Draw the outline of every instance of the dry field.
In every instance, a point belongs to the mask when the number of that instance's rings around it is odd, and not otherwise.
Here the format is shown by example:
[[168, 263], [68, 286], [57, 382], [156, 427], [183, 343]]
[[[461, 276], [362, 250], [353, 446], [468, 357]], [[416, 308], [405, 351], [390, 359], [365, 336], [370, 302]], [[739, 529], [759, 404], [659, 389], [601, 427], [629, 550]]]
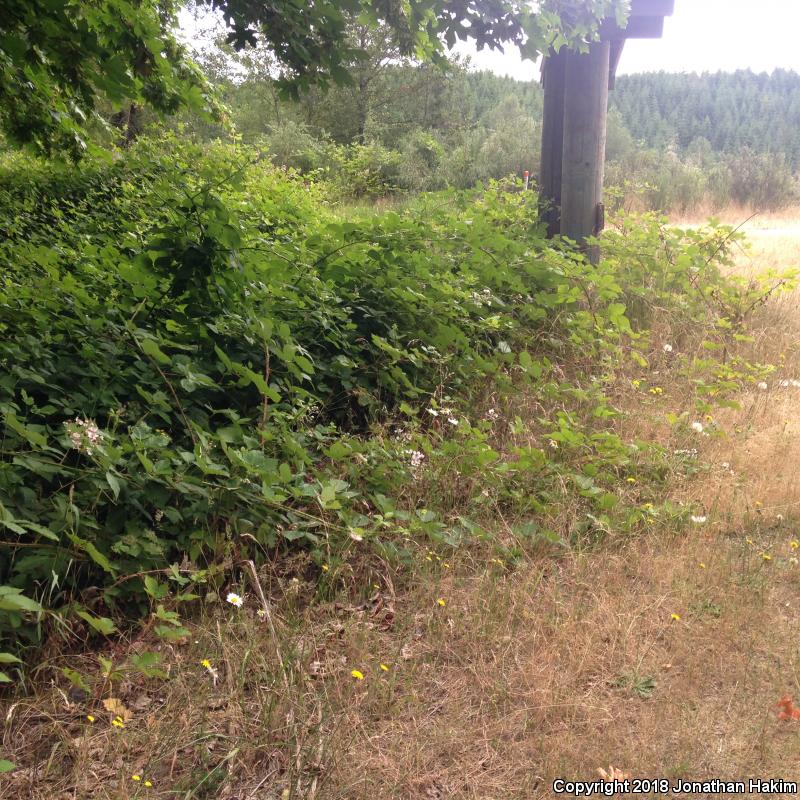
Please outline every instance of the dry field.
[[[609, 545], [602, 553], [580, 552], [534, 560], [513, 571], [473, 551], [448, 564], [423, 559], [419, 580], [397, 592], [391, 571], [376, 572], [374, 594], [361, 606], [307, 606], [304, 584], [274, 575], [264, 589], [280, 597], [275, 636], [257, 615], [258, 587], [250, 584], [243, 609], [221, 608], [194, 624], [192, 641], [169, 652], [173, 680], [153, 687], [111, 676], [107, 687], [125, 704], [124, 728], [113, 728], [99, 698], [71, 696], [56, 687], [41, 686], [36, 697], [6, 707], [3, 750], [12, 760], [19, 747], [36, 754], [36, 767], [0, 777], [1, 798], [115, 798], [386, 800], [524, 800], [551, 797], [554, 778], [592, 780], [598, 768], [612, 765], [635, 777], [745, 780], [751, 777], [800, 781], [800, 722], [779, 720], [776, 704], [784, 695], [800, 699], [800, 512], [800, 389], [779, 383], [800, 378], [800, 313], [797, 294], [780, 297], [757, 312], [750, 357], [778, 367], [767, 388], [740, 396], [741, 408], [715, 419], [724, 434], [701, 439], [698, 475], [673, 486], [673, 499], [705, 507], [708, 521], [678, 533], [655, 523], [649, 536]], [[800, 214], [794, 219], [757, 218], [746, 226], [753, 244], [738, 260], [742, 275], [800, 263]], [[662, 407], [637, 415], [637, 429], [657, 434], [667, 447], [682, 447], [663, 420], [663, 412], [692, 408], [687, 388], [676, 381], [667, 388]], [[619, 402], [635, 404], [633, 392]]]

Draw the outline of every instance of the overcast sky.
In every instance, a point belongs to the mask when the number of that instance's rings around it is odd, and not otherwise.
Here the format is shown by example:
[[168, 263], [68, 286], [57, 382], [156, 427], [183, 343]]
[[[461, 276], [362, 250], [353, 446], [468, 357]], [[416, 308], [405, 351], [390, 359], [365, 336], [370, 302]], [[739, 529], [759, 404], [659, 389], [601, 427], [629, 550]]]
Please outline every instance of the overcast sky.
[[[730, 71], [748, 68], [758, 72], [784, 68], [800, 72], [800, 0], [676, 0], [675, 15], [666, 19], [664, 37], [659, 40], [631, 40], [626, 43], [619, 69], [620, 74], [662, 70], [672, 72]], [[477, 53], [471, 48], [461, 48], [459, 52], [471, 54], [474, 66], [527, 80], [539, 74], [531, 62], [523, 62], [511, 48], [504, 54], [488, 52]]]
[[[664, 37], [658, 40], [631, 40], [626, 43], [619, 69], [620, 74], [662, 70], [672, 72], [730, 71], [749, 68], [758, 72], [784, 68], [800, 72], [800, 0], [676, 0], [675, 14], [665, 20]], [[523, 79], [538, 79], [538, 69], [529, 61], [522, 61], [515, 48], [508, 48], [505, 53], [485, 50], [479, 53], [471, 46], [463, 44], [456, 50], [472, 58], [474, 68], [481, 68]], [[202, 25], [185, 12], [180, 16], [183, 35], [190, 40], [202, 37]]]

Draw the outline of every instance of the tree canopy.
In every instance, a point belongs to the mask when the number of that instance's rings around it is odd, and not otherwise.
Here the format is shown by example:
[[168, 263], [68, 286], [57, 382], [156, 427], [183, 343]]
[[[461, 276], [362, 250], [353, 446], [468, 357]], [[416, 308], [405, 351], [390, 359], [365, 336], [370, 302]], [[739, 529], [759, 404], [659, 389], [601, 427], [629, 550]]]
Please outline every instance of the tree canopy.
[[[65, 151], [76, 157], [86, 148], [92, 124], [103, 124], [102, 105], [145, 104], [167, 114], [187, 105], [213, 113], [218, 110], [212, 88], [176, 39], [177, 0], [64, 0], [0, 0], [0, 128], [11, 143], [31, 145], [42, 154]], [[446, 48], [461, 40], [473, 40], [479, 48], [517, 45], [530, 58], [552, 46], [584, 46], [595, 34], [600, 20], [612, 14], [624, 18], [629, 0], [545, 0], [534, 13], [526, 0], [317, 0], [301, 3], [290, 0], [197, 0], [221, 13], [229, 26], [229, 40], [238, 50], [261, 41], [273, 52], [281, 71], [281, 89], [295, 95], [315, 84], [350, 82], [352, 67], [367, 55], [344, 35], [348, 21], [355, 19], [365, 26], [387, 26], [400, 53], [422, 60], [440, 61]]]

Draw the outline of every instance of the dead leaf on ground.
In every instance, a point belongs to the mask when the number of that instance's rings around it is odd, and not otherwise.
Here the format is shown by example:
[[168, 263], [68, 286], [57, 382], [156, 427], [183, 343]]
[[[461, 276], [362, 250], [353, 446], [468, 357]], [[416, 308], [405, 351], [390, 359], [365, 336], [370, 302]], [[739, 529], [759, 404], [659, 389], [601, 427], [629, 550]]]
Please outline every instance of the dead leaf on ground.
[[127, 722], [135, 716], [132, 711], [126, 707], [120, 699], [114, 697], [105, 699], [102, 701], [104, 708], [114, 716], [117, 716], [121, 718], [123, 722]]

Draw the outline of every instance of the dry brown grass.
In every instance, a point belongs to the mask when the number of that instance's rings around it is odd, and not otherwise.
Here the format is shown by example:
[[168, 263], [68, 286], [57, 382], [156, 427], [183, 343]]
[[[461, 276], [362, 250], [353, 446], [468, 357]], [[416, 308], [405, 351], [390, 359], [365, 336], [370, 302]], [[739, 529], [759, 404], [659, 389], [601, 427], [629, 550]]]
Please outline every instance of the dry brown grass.
[[[166, 798], [392, 800], [549, 798], [554, 777], [589, 779], [609, 763], [641, 777], [727, 778], [774, 777], [800, 781], [800, 724], [777, 720], [775, 704], [785, 694], [800, 696], [797, 599], [800, 571], [793, 546], [800, 502], [800, 389], [780, 387], [780, 380], [800, 379], [800, 318], [797, 294], [780, 297], [759, 311], [753, 323], [754, 341], [743, 350], [749, 358], [778, 365], [768, 390], [743, 392], [740, 408], [716, 415], [724, 436], [702, 438], [700, 460], [709, 467], [671, 488], [673, 499], [706, 507], [710, 521], [680, 534], [656, 524], [644, 538], [611, 544], [600, 554], [567, 553], [534, 559], [512, 572], [474, 550], [447, 566], [420, 556], [416, 579], [408, 583], [386, 568], [364, 604], [307, 604], [302, 600], [312, 588], [287, 577], [261, 576], [278, 605], [278, 653], [267, 625], [257, 618], [255, 586], [245, 586], [248, 602], [241, 611], [219, 606], [192, 626], [192, 638], [171, 647], [141, 640], [129, 649], [160, 649], [173, 679], [167, 682], [123, 675], [84, 698], [65, 693], [61, 666], [97, 674], [95, 656], [61, 657], [39, 668], [36, 694], [6, 707], [2, 753], [23, 768], [0, 778], [2, 798]], [[620, 389], [619, 403], [641, 405], [626, 435], [648, 432], [675, 449], [688, 443], [662, 421], [665, 409], [679, 413], [693, 409], [687, 386], [665, 375], [666, 395], [660, 403], [642, 405], [639, 395]], [[781, 233], [753, 228], [754, 249], [740, 258], [742, 272], [800, 264], [800, 219]], [[114, 729], [100, 699], [118, 696], [133, 713], [123, 730]], [[207, 657], [219, 674], [217, 682], [199, 662]]]

